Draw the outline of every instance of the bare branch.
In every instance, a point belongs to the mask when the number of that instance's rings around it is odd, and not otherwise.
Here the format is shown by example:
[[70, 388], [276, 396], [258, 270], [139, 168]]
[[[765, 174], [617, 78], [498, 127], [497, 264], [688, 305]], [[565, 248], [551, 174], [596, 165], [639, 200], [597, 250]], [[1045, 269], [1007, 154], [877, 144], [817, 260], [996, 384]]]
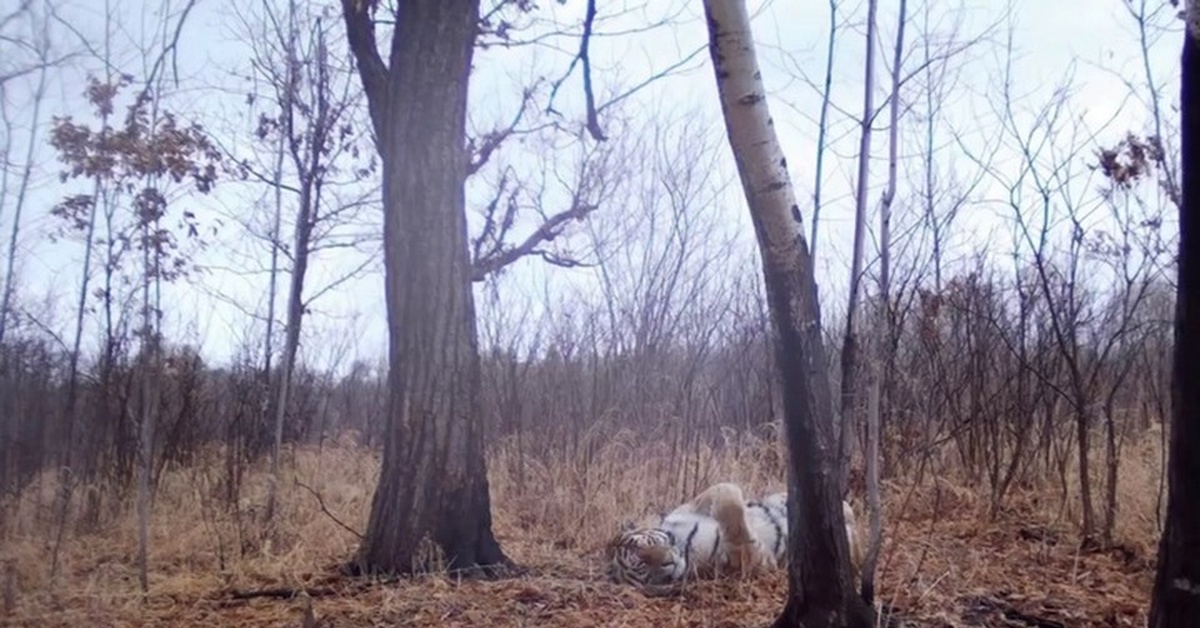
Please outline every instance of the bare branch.
[[816, 255], [823, 183], [824, 159], [828, 128], [828, 114], [831, 103], [834, 60], [838, 23], [837, 18], [838, 0], [829, 0], [830, 17], [826, 57], [825, 75], [822, 91], [822, 101], [818, 124], [818, 132], [814, 170], [813, 206], [811, 221], [810, 254]]
[[660, 71], [652, 74], [625, 91], [615, 96], [596, 108], [596, 112], [600, 113], [613, 106], [634, 95], [654, 82], [672, 75], [706, 51], [707, 46], [701, 45], [683, 58]]
[[388, 69], [380, 54], [376, 44], [375, 25], [372, 14], [377, 8], [377, 0], [342, 0], [343, 13], [347, 30], [347, 41], [356, 61], [368, 102], [368, 106], [376, 137], [376, 145], [382, 152], [383, 144], [379, 141], [384, 127], [385, 116], [388, 106]]
[[514, 135], [535, 132], [548, 126], [544, 125], [528, 130], [518, 131], [517, 127], [524, 118], [537, 87], [536, 83], [534, 86], [528, 87], [523, 91], [521, 104], [517, 112], [507, 127], [494, 130], [483, 135], [476, 147], [476, 139], [471, 137], [468, 141], [468, 156], [467, 177], [475, 174], [486, 165], [493, 154], [502, 144], [505, 140]]
[[336, 278], [321, 288], [314, 290], [312, 294], [303, 300], [303, 307], [306, 309], [314, 302], [327, 293], [336, 289], [348, 281], [357, 277], [369, 266], [378, 261], [376, 257], [369, 257], [353, 269]]
[[588, 0], [587, 8], [579, 50], [562, 77], [553, 84], [550, 96], [550, 101], [545, 110], [549, 113], [557, 113], [553, 107], [553, 102], [559, 88], [572, 73], [577, 63], [582, 63], [583, 82], [584, 92], [586, 101], [587, 129], [592, 137], [599, 142], [607, 139], [599, 125], [598, 112], [595, 102], [590, 63], [589, 46], [597, 10], [595, 0]]
[[599, 206], [583, 203], [577, 200], [572, 207], [546, 219], [540, 227], [531, 234], [521, 244], [507, 248], [501, 248], [480, 259], [476, 259], [472, 266], [472, 281], [479, 282], [485, 280], [488, 276], [500, 271], [523, 257], [537, 254], [548, 263], [563, 267], [576, 267], [586, 265], [583, 262], [566, 258], [539, 248], [542, 244], [551, 242], [561, 234], [563, 228], [571, 221], [582, 221]]
[[307, 491], [316, 499], [321, 510], [330, 520], [343, 529], [360, 539], [364, 539], [363, 534], [343, 522], [328, 509], [321, 495], [316, 490], [305, 484], [297, 479], [295, 482], [297, 486]]

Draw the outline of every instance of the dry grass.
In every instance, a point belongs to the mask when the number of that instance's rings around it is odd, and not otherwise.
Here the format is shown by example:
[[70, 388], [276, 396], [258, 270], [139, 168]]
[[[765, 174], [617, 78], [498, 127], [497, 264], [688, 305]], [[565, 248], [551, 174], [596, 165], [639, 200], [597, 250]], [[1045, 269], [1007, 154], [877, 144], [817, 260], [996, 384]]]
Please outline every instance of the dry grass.
[[[699, 449], [688, 454], [687, 464], [673, 464], [668, 447], [623, 434], [596, 448], [591, 464], [521, 461], [507, 444], [492, 448], [491, 471], [496, 532], [507, 552], [530, 572], [507, 581], [455, 583], [436, 576], [376, 587], [332, 579], [332, 566], [352, 555], [358, 539], [324, 513], [308, 487], [321, 496], [328, 510], [354, 529], [364, 528], [378, 462], [377, 455], [345, 443], [295, 452], [278, 527], [262, 531], [253, 516], [267, 492], [262, 469], [249, 472], [239, 508], [225, 509], [220, 498], [218, 451], [188, 469], [167, 472], [159, 490], [151, 528], [151, 594], [144, 600], [138, 591], [135, 567], [136, 532], [133, 508], [123, 506], [110, 513], [99, 530], [67, 538], [59, 581], [50, 580], [48, 557], [52, 536], [52, 475], [39, 479], [16, 502], [4, 504], [4, 535], [0, 558], [0, 621], [16, 626], [301, 626], [308, 599], [230, 600], [230, 591], [277, 587], [322, 587], [326, 593], [310, 602], [321, 626], [754, 626], [770, 622], [786, 591], [781, 573], [748, 582], [698, 584], [680, 598], [651, 599], [602, 581], [599, 548], [621, 519], [672, 506], [698, 486], [721, 480], [739, 481], [756, 493], [781, 487], [778, 448], [747, 438], [735, 438], [722, 450]], [[920, 486], [897, 482], [887, 488], [887, 532], [880, 578], [881, 597], [915, 624], [937, 626], [1018, 626], [1021, 613], [1057, 621], [1064, 626], [1144, 626], [1155, 549], [1155, 494], [1160, 463], [1153, 443], [1128, 449], [1120, 487], [1119, 550], [1088, 554], [1077, 553], [1070, 522], [1064, 522], [1053, 490], [1013, 495], [1012, 507], [989, 522], [984, 495], [947, 478]]]

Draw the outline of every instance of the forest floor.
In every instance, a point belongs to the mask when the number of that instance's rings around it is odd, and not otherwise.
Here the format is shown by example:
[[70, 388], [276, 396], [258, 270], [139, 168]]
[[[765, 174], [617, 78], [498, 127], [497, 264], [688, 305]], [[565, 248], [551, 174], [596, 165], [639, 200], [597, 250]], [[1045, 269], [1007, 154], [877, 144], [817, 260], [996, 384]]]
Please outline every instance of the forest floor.
[[[340, 578], [334, 565], [350, 557], [358, 539], [348, 528], [362, 529], [378, 464], [375, 454], [348, 444], [296, 452], [276, 528], [266, 533], [255, 516], [266, 482], [261, 472], [247, 474], [237, 507], [221, 506], [218, 456], [163, 475], [150, 527], [149, 594], [143, 597], [138, 587], [136, 521], [127, 503], [117, 507], [89, 532], [71, 533], [63, 543], [58, 576], [50, 577], [52, 480], [40, 479], [19, 499], [4, 505], [7, 524], [0, 524], [0, 625], [9, 626], [647, 626], [768, 626], [780, 608], [787, 588], [782, 573], [770, 574], [750, 581], [698, 582], [676, 597], [652, 598], [603, 580], [601, 548], [619, 522], [668, 505], [683, 488], [670, 488], [667, 460], [634, 470], [623, 457], [600, 462], [583, 472], [501, 456], [491, 462], [496, 531], [503, 548], [526, 572], [507, 580], [454, 582], [438, 575], [383, 584]], [[897, 614], [897, 626], [1113, 627], [1145, 625], [1154, 561], [1155, 456], [1133, 451], [1124, 471], [1115, 547], [1102, 551], [1079, 551], [1069, 511], [1052, 492], [1016, 491], [994, 518], [976, 493], [944, 479], [919, 485], [888, 483], [885, 541], [880, 561], [879, 602]], [[757, 492], [777, 487], [778, 460], [745, 452], [702, 454], [695, 485], [732, 478]], [[308, 590], [297, 597], [271, 589]]]

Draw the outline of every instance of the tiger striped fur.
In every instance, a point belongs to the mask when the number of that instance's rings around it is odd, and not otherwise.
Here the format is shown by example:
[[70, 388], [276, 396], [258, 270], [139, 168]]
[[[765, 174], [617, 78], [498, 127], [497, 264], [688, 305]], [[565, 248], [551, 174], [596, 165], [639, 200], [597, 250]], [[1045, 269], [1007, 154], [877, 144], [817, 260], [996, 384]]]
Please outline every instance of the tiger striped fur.
[[[711, 486], [691, 500], [663, 516], [655, 526], [639, 528], [627, 523], [607, 547], [606, 574], [611, 581], [649, 591], [672, 588], [690, 579], [735, 574], [747, 575], [766, 570], [777, 569], [786, 565], [788, 524], [785, 492], [773, 493], [759, 500], [746, 501], [741, 488], [734, 483], [721, 483]], [[857, 566], [861, 564], [854, 512], [848, 503], [842, 502], [853, 563]]]

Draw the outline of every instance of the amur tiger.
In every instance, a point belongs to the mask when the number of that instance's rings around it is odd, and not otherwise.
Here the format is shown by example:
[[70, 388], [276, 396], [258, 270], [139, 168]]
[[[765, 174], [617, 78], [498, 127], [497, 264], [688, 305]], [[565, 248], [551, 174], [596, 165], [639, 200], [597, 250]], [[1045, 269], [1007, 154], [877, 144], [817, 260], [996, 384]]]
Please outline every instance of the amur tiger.
[[[648, 592], [667, 592], [690, 579], [719, 577], [723, 575], [746, 575], [786, 566], [788, 524], [785, 492], [773, 493], [759, 500], [746, 501], [742, 489], [734, 483], [720, 483], [711, 486], [691, 500], [662, 517], [654, 527], [637, 527], [627, 522], [606, 547], [606, 576], [615, 583], [627, 584]], [[848, 503], [842, 502], [852, 560], [856, 567], [862, 564], [854, 512]]]

